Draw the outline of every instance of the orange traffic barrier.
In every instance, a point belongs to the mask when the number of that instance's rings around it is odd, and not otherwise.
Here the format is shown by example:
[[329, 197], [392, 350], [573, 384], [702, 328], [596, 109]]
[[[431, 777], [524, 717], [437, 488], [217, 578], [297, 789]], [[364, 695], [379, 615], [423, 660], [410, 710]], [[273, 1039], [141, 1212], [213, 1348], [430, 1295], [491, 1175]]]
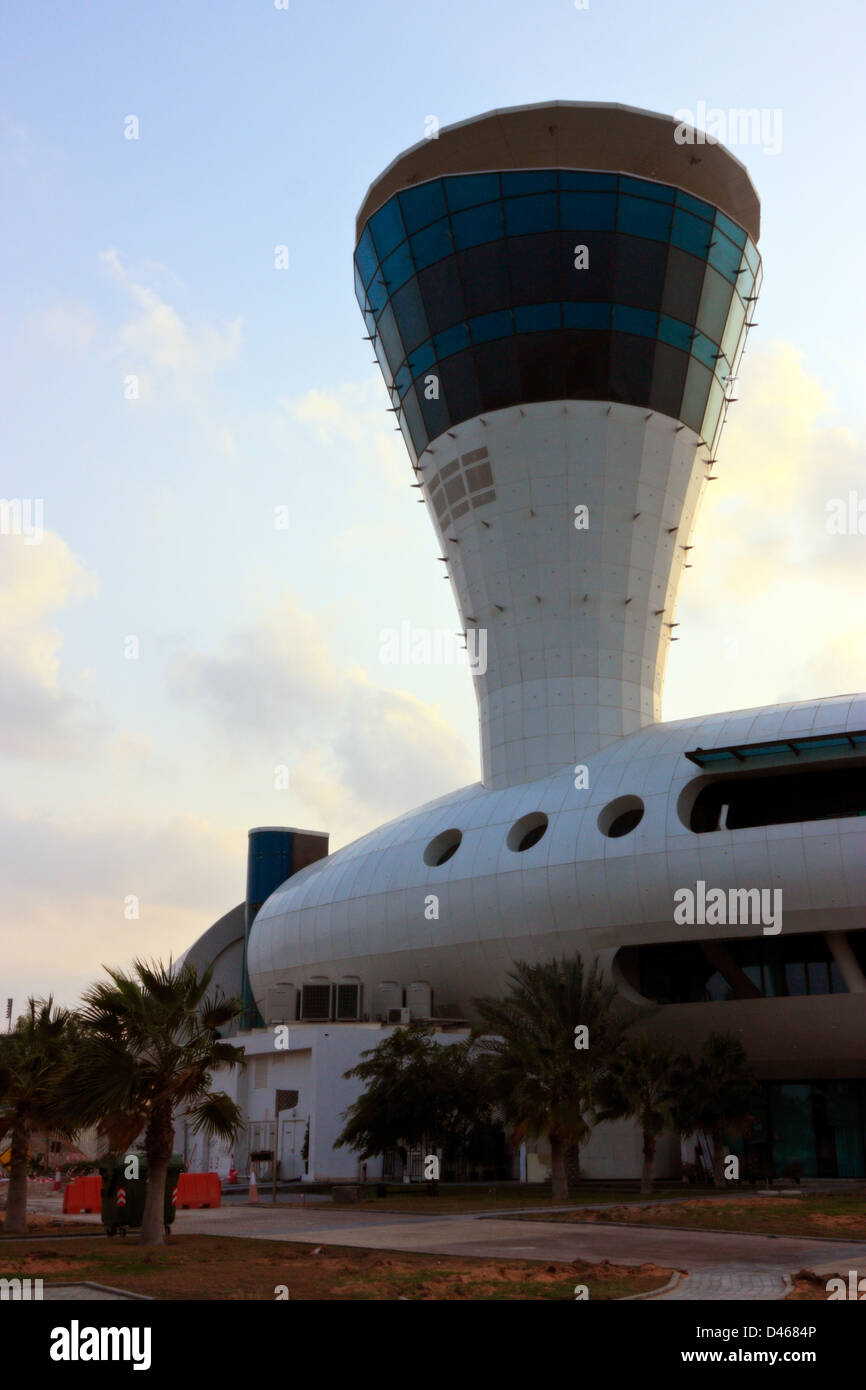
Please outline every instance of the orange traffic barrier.
[[101, 1192], [102, 1180], [99, 1174], [73, 1179], [64, 1190], [62, 1210], [65, 1213], [101, 1213]]
[[179, 1175], [177, 1183], [176, 1208], [192, 1209], [197, 1208], [218, 1208], [221, 1204], [221, 1184], [218, 1172], [206, 1173], [183, 1173]]

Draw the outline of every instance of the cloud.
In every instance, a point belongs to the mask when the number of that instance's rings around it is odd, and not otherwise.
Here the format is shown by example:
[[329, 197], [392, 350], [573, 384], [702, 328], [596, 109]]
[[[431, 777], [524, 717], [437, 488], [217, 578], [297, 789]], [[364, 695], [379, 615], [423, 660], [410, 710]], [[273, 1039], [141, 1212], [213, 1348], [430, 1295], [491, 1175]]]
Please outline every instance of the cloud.
[[84, 702], [63, 690], [59, 682], [61, 634], [51, 621], [57, 612], [96, 593], [97, 578], [85, 570], [59, 535], [45, 531], [41, 544], [28, 546], [20, 535], [0, 535], [0, 754], [12, 758], [89, 757], [102, 735], [102, 722]]
[[45, 346], [56, 349], [75, 358], [86, 357], [96, 335], [96, 323], [92, 312], [87, 306], [58, 302], [31, 314], [23, 321], [21, 329], [24, 343], [42, 350]]
[[142, 399], [151, 394], [156, 378], [169, 382], [178, 397], [187, 402], [194, 400], [212, 376], [239, 361], [242, 341], [242, 319], [238, 315], [222, 331], [207, 323], [194, 330], [185, 324], [177, 310], [161, 298], [155, 290], [139, 284], [123, 265], [117, 252], [112, 249], [100, 253], [100, 259], [108, 272], [137, 306], [138, 312], [121, 330], [117, 348], [139, 378]]
[[805, 369], [801, 354], [789, 344], [777, 343], [762, 352], [748, 355], [741, 373], [738, 403], [732, 408], [719, 451], [716, 481], [707, 488], [689, 556], [695, 568], [685, 573], [678, 613], [681, 640], [671, 658], [665, 718], [866, 689], [866, 630], [862, 617], [866, 600], [866, 535], [853, 531], [840, 535], [827, 528], [831, 504], [853, 492], [866, 502], [865, 446], [849, 430], [823, 423], [832, 404], [825, 390]]
[[364, 454], [390, 487], [405, 489], [407, 482], [407, 458], [404, 444], [394, 428], [390, 429], [383, 425], [390, 402], [381, 379], [372, 378], [362, 383], [344, 383], [334, 389], [313, 389], [296, 399], [280, 398], [279, 408], [292, 419], [309, 428], [321, 444], [352, 448], [354, 454]]
[[[76, 823], [45, 817], [18, 818], [0, 816], [0, 887], [8, 920], [27, 924], [27, 931], [8, 932], [4, 940], [4, 983], [19, 1009], [28, 993], [44, 994], [51, 991], [66, 1004], [74, 1003], [81, 990], [101, 974], [102, 965], [126, 967], [136, 955], [176, 957], [220, 916], [244, 897], [245, 839], [191, 817], [174, 817], [157, 825], [131, 820], [100, 824]], [[138, 917], [128, 917], [131, 897], [138, 899]]]
[[393, 816], [477, 778], [477, 768], [468, 748], [437, 709], [404, 692], [378, 688], [362, 671], [341, 669], [331, 653], [326, 627], [301, 609], [295, 597], [285, 595], [254, 625], [228, 638], [221, 652], [179, 654], [170, 667], [170, 686], [176, 696], [203, 709], [222, 731], [226, 740], [246, 757], [268, 758], [270, 765], [287, 767], [294, 816], [298, 802], [337, 838], [371, 829], [384, 817]]

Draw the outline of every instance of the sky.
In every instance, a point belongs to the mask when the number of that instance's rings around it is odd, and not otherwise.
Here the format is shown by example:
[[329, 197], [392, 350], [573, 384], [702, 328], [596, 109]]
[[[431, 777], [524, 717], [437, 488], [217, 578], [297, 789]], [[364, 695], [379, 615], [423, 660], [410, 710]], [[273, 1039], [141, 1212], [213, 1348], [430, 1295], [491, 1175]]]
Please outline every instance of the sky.
[[[498, 107], [551, 100], [611, 101], [671, 114], [760, 108], [766, 135], [729, 148], [747, 166], [762, 203], [764, 289], [694, 542], [662, 706], [665, 719], [865, 689], [866, 515], [863, 231], [866, 199], [859, 159], [866, 12], [859, 0], [750, 0], [684, 9], [677, 1], [442, 0], [434, 6], [314, 0], [43, 4], [1, 6], [0, 161], [4, 189], [0, 497], [28, 502], [34, 531], [7, 521], [0, 537], [0, 999], [49, 994], [70, 1005], [106, 965], [126, 967], [135, 955], [174, 957], [243, 896], [247, 828], [275, 823], [330, 831], [332, 848], [480, 775], [474, 692], [465, 667], [382, 664], [381, 633], [402, 626], [454, 633], [456, 612], [426, 510], [417, 507], [408, 461], [353, 293], [354, 216], [376, 174], [428, 130]], [[849, 519], [839, 534], [826, 524], [837, 501]]]

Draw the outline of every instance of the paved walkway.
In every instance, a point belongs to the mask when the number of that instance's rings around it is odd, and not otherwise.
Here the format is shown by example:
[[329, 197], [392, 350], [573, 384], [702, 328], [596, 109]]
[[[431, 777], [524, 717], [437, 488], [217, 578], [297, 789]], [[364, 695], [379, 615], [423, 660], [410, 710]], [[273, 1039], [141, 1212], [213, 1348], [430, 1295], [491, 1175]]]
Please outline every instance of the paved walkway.
[[[517, 1214], [466, 1213], [435, 1215], [407, 1215], [354, 1208], [305, 1207], [287, 1203], [250, 1205], [232, 1200], [216, 1210], [178, 1211], [174, 1231], [285, 1241], [308, 1245], [331, 1244], [370, 1249], [506, 1259], [599, 1263], [605, 1260], [624, 1266], [649, 1263], [678, 1271], [682, 1276], [674, 1289], [654, 1296], [659, 1301], [759, 1301], [783, 1299], [791, 1288], [791, 1274], [805, 1267], [825, 1275], [856, 1270], [859, 1278], [866, 1276], [866, 1242], [700, 1231], [605, 1223], [589, 1224], [513, 1219]], [[77, 1220], [101, 1229], [100, 1218], [78, 1216]], [[537, 1215], [537, 1208], [527, 1208], [528, 1216]]]
[[605, 1260], [622, 1265], [652, 1263], [685, 1274], [675, 1289], [656, 1296], [658, 1300], [695, 1301], [779, 1300], [792, 1290], [791, 1274], [802, 1268], [866, 1272], [866, 1243], [639, 1227], [518, 1220], [489, 1215], [404, 1216], [387, 1213], [290, 1209], [264, 1205], [257, 1207], [226, 1206], [218, 1210], [177, 1213], [175, 1230], [249, 1237], [308, 1244], [332, 1244], [373, 1249], [489, 1258], [598, 1263]]
[[42, 1301], [152, 1301], [150, 1297], [90, 1282], [83, 1283], [46, 1285], [43, 1290]]

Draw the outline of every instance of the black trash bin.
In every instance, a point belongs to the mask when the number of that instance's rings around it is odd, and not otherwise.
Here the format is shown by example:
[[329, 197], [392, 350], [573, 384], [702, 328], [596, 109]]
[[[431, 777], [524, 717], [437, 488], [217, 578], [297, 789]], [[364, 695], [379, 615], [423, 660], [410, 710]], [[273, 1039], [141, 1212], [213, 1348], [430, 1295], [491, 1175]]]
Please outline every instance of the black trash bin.
[[[99, 1168], [102, 1179], [101, 1206], [102, 1221], [108, 1237], [120, 1233], [124, 1237], [128, 1230], [141, 1228], [147, 1185], [147, 1157], [141, 1153], [106, 1154], [100, 1161]], [[166, 1180], [164, 1207], [165, 1234], [169, 1235], [176, 1208], [174, 1199], [179, 1176], [186, 1168], [181, 1156], [173, 1155], [169, 1162]], [[126, 1176], [132, 1168], [132, 1159], [136, 1162], [137, 1177]]]

